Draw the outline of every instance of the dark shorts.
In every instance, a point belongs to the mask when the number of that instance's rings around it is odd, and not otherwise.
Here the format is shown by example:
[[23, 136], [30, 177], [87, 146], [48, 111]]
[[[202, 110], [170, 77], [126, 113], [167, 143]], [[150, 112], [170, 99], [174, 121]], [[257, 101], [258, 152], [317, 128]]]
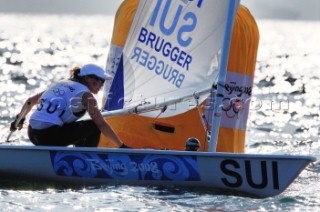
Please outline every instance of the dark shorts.
[[32, 143], [36, 145], [47, 146], [63, 146], [74, 145], [80, 147], [97, 147], [99, 143], [100, 137], [101, 132], [91, 119], [86, 121], [81, 121], [65, 124], [62, 126], [53, 126], [45, 129], [39, 130], [33, 129], [29, 124], [28, 132], [28, 136]]

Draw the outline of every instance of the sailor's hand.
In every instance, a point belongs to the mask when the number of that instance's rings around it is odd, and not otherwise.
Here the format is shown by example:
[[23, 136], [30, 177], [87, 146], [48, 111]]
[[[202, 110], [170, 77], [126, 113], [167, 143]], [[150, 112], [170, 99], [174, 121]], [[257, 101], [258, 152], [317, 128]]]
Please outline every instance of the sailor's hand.
[[10, 131], [16, 131], [17, 129], [20, 130], [22, 129], [25, 119], [26, 118], [22, 118], [18, 124], [17, 123], [17, 127], [16, 124], [18, 120], [18, 116], [20, 115], [17, 115], [15, 119], [11, 124], [10, 127]]
[[123, 143], [119, 148], [125, 148], [132, 149], [132, 147], [128, 146]]

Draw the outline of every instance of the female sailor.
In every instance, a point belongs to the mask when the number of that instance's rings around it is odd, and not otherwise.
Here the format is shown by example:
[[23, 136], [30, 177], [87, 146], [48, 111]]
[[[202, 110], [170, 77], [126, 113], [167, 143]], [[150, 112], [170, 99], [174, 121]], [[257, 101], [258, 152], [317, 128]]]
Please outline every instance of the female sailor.
[[[117, 147], [124, 148], [128, 148], [119, 138], [104, 119], [97, 106], [97, 102], [93, 95], [98, 93], [103, 85], [105, 80], [110, 78], [101, 67], [91, 64], [86, 64], [82, 68], [76, 67], [70, 70], [70, 78], [59, 82], [51, 86], [45, 91], [28, 98], [21, 110], [25, 110], [24, 117], [31, 109], [36, 104], [37, 108], [33, 113], [30, 118], [28, 130], [28, 135], [31, 142], [36, 145], [51, 146], [63, 146], [74, 145], [78, 147], [97, 147], [98, 145], [101, 133], [112, 141]], [[10, 130], [14, 132], [17, 128], [20, 130], [24, 120], [23, 118], [16, 126], [17, 118], [11, 125]], [[78, 121], [86, 112], [87, 111], [92, 120], [84, 120]]]

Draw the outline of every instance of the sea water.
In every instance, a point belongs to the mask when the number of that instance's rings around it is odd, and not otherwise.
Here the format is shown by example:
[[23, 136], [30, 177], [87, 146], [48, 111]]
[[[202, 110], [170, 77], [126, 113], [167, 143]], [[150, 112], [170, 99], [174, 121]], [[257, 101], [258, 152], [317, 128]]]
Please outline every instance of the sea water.
[[[252, 153], [312, 155], [320, 159], [320, 113], [320, 22], [273, 21], [257, 20], [260, 31], [260, 41], [246, 141], [246, 153]], [[113, 16], [84, 16], [10, 15], [0, 14], [0, 142], [4, 142], [9, 132], [9, 125], [27, 97], [43, 90], [52, 83], [67, 77], [69, 68], [86, 62], [95, 63], [104, 67], [112, 35]], [[0, 211], [147, 211], [320, 211], [320, 162], [318, 161], [308, 166], [287, 190], [276, 197], [261, 199], [222, 194], [194, 189], [122, 186], [113, 186], [70, 188], [63, 187], [59, 188], [36, 184], [4, 182], [0, 180]], [[13, 134], [11, 145], [31, 145], [27, 138], [26, 128]]]

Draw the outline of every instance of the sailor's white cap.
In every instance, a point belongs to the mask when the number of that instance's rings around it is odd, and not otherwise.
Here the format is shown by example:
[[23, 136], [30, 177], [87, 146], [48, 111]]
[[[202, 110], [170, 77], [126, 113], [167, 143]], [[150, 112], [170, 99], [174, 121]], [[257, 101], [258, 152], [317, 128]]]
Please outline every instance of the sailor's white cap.
[[105, 72], [102, 68], [96, 65], [92, 64], [86, 64], [81, 68], [79, 74], [77, 75], [81, 77], [89, 75], [94, 75], [100, 78], [105, 79], [111, 79], [112, 77]]

